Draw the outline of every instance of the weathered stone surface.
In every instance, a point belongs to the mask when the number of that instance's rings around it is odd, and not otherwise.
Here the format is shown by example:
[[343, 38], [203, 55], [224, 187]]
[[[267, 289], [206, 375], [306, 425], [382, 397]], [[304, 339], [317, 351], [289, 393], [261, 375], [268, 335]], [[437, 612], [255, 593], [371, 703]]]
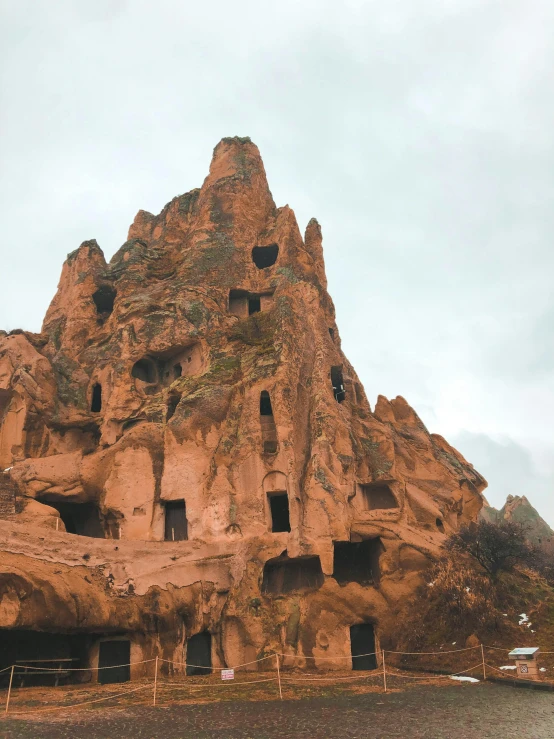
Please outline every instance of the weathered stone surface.
[[[485, 481], [442, 437], [431, 434], [402, 397], [390, 401], [380, 396], [373, 413], [357, 376], [342, 351], [331, 297], [327, 294], [320, 225], [312, 218], [302, 239], [292, 209], [275, 207], [257, 147], [245, 138], [220, 141], [203, 187], [175, 198], [156, 216], [139, 210], [125, 243], [108, 264], [95, 241], [86, 241], [68, 257], [41, 334], [0, 335], [0, 458], [19, 500], [0, 523], [0, 627], [62, 632], [127, 633], [144, 658], [156, 653], [183, 661], [187, 637], [206, 629], [212, 634], [212, 660], [217, 665], [245, 662], [272, 651], [321, 659], [350, 655], [350, 626], [362, 622], [374, 623], [376, 636], [390, 639], [391, 612], [413, 590], [447, 534], [479, 514]], [[184, 536], [178, 500], [186, 503], [186, 540], [164, 541]]]
[[478, 515], [484, 520], [496, 523], [504, 520], [517, 522], [525, 526], [528, 540], [532, 543], [541, 547], [550, 554], [554, 554], [554, 532], [530, 503], [526, 496], [516, 496], [508, 495], [504, 506], [499, 510], [485, 504]]

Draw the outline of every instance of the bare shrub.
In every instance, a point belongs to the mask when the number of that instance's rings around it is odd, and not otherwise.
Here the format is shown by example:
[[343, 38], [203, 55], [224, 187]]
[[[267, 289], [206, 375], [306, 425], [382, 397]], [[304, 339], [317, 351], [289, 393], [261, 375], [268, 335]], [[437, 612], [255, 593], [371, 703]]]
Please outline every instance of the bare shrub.
[[542, 557], [537, 548], [528, 542], [526, 538], [526, 528], [520, 523], [509, 521], [503, 521], [499, 523], [492, 523], [485, 521], [478, 521], [461, 527], [458, 532], [449, 537], [445, 545], [446, 551], [468, 554], [494, 579], [500, 571], [511, 572], [516, 566], [527, 567], [534, 569], [539, 568]]

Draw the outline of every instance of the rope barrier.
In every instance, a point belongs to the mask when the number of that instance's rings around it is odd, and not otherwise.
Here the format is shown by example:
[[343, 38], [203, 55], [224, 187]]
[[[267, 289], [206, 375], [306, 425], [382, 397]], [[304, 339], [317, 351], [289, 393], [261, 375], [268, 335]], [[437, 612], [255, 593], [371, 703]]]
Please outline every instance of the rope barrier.
[[[214, 668], [217, 669], [239, 669], [239, 668], [267, 660], [272, 659], [276, 653], [269, 655], [250, 662], [244, 663], [227, 668]], [[177, 662], [160, 658], [159, 661], [174, 665], [199, 668], [205, 669], [208, 667], [205, 665], [196, 665], [186, 662]]]
[[388, 650], [384, 650], [387, 654], [410, 655], [442, 655], [446, 654], [457, 653], [474, 649], [479, 649], [481, 645], [477, 645], [479, 646], [470, 647], [454, 650], [450, 650], [434, 652], [404, 652]]
[[181, 687], [197, 691], [212, 688], [231, 687], [241, 685], [249, 685], [270, 682], [277, 682], [277, 677], [273, 678], [269, 678], [261, 680], [238, 682], [231, 680], [221, 683], [207, 684], [203, 686], [199, 686], [195, 683], [193, 686], [175, 683], [162, 682], [158, 681], [158, 686], [163, 685], [169, 687]]
[[356, 655], [352, 655], [341, 657], [333, 657], [335, 658], [320, 657], [297, 655], [289, 655], [282, 653], [275, 653], [287, 659], [291, 658], [304, 659], [309, 659], [327, 661], [352, 660], [353, 656], [357, 657], [373, 656], [378, 655], [377, 651], [372, 653], [369, 653]]
[[505, 670], [502, 670], [487, 663], [486, 662], [486, 666], [506, 676], [506, 677], [510, 677], [509, 676]]
[[462, 675], [475, 669], [483, 667], [481, 662], [477, 665], [472, 667], [465, 670], [438, 676], [430, 676], [424, 677], [401, 675], [403, 674], [397, 674], [393, 672], [387, 671], [387, 676], [402, 677], [402, 678], [411, 679], [427, 680], [432, 679], [447, 679], [454, 676]]
[[31, 708], [27, 709], [23, 712], [10, 712], [10, 716], [26, 715], [29, 713], [39, 713], [57, 710], [62, 710], [79, 707], [108, 700], [137, 692], [141, 690], [152, 689], [151, 683], [131, 690], [97, 699], [86, 701], [79, 703], [66, 705], [68, 704], [40, 709], [33, 709]]
[[[156, 662], [153, 705], [156, 705], [156, 691], [158, 687], [176, 689], [182, 688], [190, 693], [195, 693], [211, 689], [238, 687], [242, 686], [277, 682], [279, 686], [279, 694], [282, 700], [281, 681], [293, 685], [300, 685], [304, 683], [337, 683], [357, 681], [368, 681], [374, 678], [383, 678], [385, 693], [387, 676], [415, 680], [442, 680], [463, 675], [478, 669], [487, 667], [508, 677], [506, 672], [485, 662], [484, 655], [481, 663], [461, 671], [440, 675], [406, 675], [401, 672], [402, 668], [385, 669], [385, 655], [424, 656], [435, 657], [439, 655], [457, 654], [477, 649], [510, 652], [509, 648], [481, 645], [451, 650], [428, 652], [407, 652], [388, 650], [357, 655], [329, 657], [275, 653], [244, 663], [227, 668], [223, 667], [215, 668], [183, 662], [178, 662], [157, 657], [136, 662], [98, 667], [74, 668], [60, 666], [56, 668], [40, 667], [34, 664], [19, 663], [0, 669], [0, 673], [11, 671], [11, 680], [15, 675], [22, 676], [40, 673], [57, 673], [88, 672], [129, 667]], [[276, 659], [276, 676], [262, 679], [236, 682], [234, 680], [201, 684], [193, 682], [167, 681], [158, 681], [158, 663], [163, 662], [172, 666], [214, 670], [231, 669], [235, 670], [273, 659]], [[369, 671], [369, 673], [346, 676], [329, 675], [322, 677], [307, 673], [299, 675], [281, 676], [278, 658], [286, 660], [316, 660], [320, 662], [339, 663], [357, 658], [380, 655], [383, 661], [382, 669]], [[145, 690], [151, 690], [153, 686], [150, 682], [136, 688], [94, 699], [68, 705], [50, 706], [46, 708], [32, 708], [9, 714], [14, 716], [71, 709], [104, 702]], [[11, 681], [6, 704], [6, 715], [8, 712], [10, 694], [12, 690]], [[554, 651], [541, 651], [541, 655], [552, 655]], [[292, 670], [300, 669], [291, 665]]]
[[370, 675], [355, 676], [347, 677], [339, 677], [317, 678], [293, 678], [283, 677], [281, 678], [283, 682], [294, 682], [296, 683], [308, 681], [312, 682], [327, 681], [336, 681], [365, 680], [370, 679], [374, 677], [380, 677], [384, 674], [382, 670], [378, 672], [374, 672]]
[[[113, 665], [100, 667], [76, 668], [51, 668], [39, 667], [34, 665], [16, 664], [14, 665], [15, 669], [20, 668], [36, 671], [47, 672], [55, 672], [59, 673], [61, 671], [65, 672], [101, 670], [112, 669], [116, 669], [121, 667], [132, 666], [153, 662], [155, 662], [155, 658], [147, 660], [144, 660], [136, 662], [119, 665]], [[24, 675], [24, 672], [16, 672], [17, 675]], [[11, 668], [5, 668], [10, 670]]]

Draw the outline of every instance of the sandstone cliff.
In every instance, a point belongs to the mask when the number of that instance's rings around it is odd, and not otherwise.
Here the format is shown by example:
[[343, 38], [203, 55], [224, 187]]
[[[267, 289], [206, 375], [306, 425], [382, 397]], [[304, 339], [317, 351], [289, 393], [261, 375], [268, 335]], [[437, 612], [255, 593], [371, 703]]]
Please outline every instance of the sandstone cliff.
[[172, 199], [158, 216], [139, 210], [124, 244], [108, 264], [96, 241], [86, 241], [68, 257], [40, 335], [17, 331], [0, 336], [0, 466], [8, 471], [0, 474], [0, 629], [87, 635], [83, 660], [95, 660], [95, 644], [109, 633], [127, 634], [136, 658], [156, 654], [184, 661], [194, 635], [205, 634], [213, 665], [241, 663], [273, 650], [316, 659], [351, 654], [351, 626], [370, 624], [377, 640], [394, 642], [390, 614], [421, 580], [421, 574], [449, 532], [479, 515], [485, 481], [442, 437], [430, 433], [404, 398], [380, 399], [372, 410], [357, 375], [342, 352], [333, 304], [327, 292], [320, 225], [312, 219], [302, 238], [292, 209], [275, 206], [257, 148], [249, 139], [231, 138], [219, 142], [203, 187]]

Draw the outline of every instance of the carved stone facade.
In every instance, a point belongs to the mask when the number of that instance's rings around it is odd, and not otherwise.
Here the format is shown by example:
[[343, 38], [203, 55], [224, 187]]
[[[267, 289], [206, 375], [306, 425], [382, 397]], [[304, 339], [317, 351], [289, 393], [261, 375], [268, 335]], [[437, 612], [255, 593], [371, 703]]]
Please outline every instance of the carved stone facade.
[[156, 655], [184, 662], [188, 640], [201, 634], [189, 649], [209, 649], [214, 667], [242, 663], [272, 651], [313, 658], [317, 667], [329, 656], [347, 657], [369, 628], [375, 639], [394, 643], [394, 610], [413, 590], [447, 534], [479, 514], [485, 480], [441, 437], [430, 434], [403, 397], [390, 401], [380, 396], [373, 411], [351, 365], [342, 352], [332, 301], [327, 292], [320, 225], [312, 219], [302, 239], [292, 209], [275, 207], [257, 147], [246, 138], [220, 141], [203, 187], [173, 199], [158, 216], [139, 211], [126, 242], [108, 264], [95, 241], [86, 241], [68, 257], [40, 335], [21, 331], [0, 335], [0, 457], [5, 476], [19, 491], [17, 511], [1, 505], [0, 538], [0, 637], [27, 630], [87, 637], [79, 659], [95, 663], [102, 638], [115, 633], [129, 637], [133, 661]]

